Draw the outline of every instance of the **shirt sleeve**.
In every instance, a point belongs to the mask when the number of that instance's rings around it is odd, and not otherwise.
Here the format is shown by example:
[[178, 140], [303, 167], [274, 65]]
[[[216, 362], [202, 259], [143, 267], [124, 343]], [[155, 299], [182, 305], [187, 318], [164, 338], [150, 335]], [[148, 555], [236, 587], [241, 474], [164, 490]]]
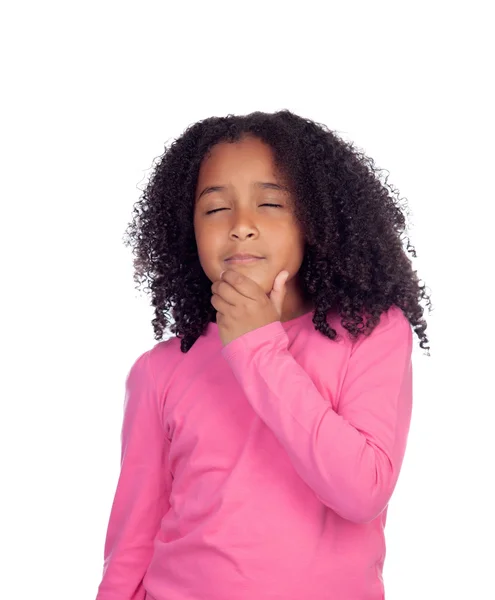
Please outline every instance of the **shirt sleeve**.
[[140, 356], [132, 366], [126, 380], [123, 422], [121, 436], [121, 468], [108, 525], [104, 553], [104, 569], [96, 600], [145, 600], [143, 580], [152, 558], [155, 537], [162, 518], [168, 509], [171, 478], [168, 463], [169, 442], [161, 423], [155, 384], [150, 368], [148, 351]]
[[[412, 334], [409, 322], [398, 307], [393, 306], [382, 315], [379, 322], [369, 336], [361, 336], [354, 342], [338, 399], [337, 411], [333, 410], [331, 403], [321, 395], [311, 378], [288, 350], [289, 340], [283, 325], [277, 321], [242, 335], [223, 347], [221, 352], [229, 364], [254, 410], [275, 435], [288, 454], [297, 473], [315, 493], [321, 502], [345, 519], [358, 523], [366, 523], [377, 517], [386, 507], [394, 490], [404, 457], [412, 409]], [[333, 368], [328, 354], [313, 358], [322, 373]]]

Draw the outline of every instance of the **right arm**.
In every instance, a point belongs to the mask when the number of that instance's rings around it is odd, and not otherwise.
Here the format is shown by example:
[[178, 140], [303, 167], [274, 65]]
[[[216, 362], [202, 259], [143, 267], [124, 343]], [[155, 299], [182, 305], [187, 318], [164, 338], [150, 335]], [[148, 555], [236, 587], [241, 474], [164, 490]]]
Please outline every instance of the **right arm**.
[[141, 355], [132, 366], [126, 380], [126, 389], [121, 440], [121, 468], [109, 520], [104, 551], [104, 569], [96, 600], [144, 600], [145, 594], [143, 579], [152, 558], [154, 539], [159, 529], [161, 520], [169, 508], [169, 496], [171, 485], [171, 476], [168, 466], [169, 441], [162, 426], [155, 383], [150, 368], [148, 351]]

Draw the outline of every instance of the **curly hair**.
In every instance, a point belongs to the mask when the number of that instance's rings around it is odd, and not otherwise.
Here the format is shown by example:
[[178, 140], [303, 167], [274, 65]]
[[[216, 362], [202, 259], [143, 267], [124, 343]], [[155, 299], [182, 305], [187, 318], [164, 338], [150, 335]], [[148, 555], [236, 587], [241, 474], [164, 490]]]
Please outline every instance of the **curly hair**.
[[[169, 145], [153, 167], [149, 180], [133, 208], [133, 217], [125, 232], [124, 244], [134, 248], [134, 281], [140, 287], [146, 280], [149, 284], [144, 291], [151, 291], [155, 317], [152, 322], [156, 340], [161, 340], [165, 329], [180, 338], [181, 352], [186, 353], [216, 317], [211, 301], [211, 284], [200, 265], [193, 225], [195, 188], [202, 160], [213, 146], [221, 142], [235, 143], [251, 135], [271, 146], [276, 169], [287, 182], [295, 200], [295, 213], [305, 235], [304, 257], [299, 273], [304, 295], [311, 299], [314, 309], [313, 322], [315, 329], [333, 341], [338, 335], [326, 318], [330, 308], [338, 311], [342, 325], [354, 340], [360, 335], [369, 335], [380, 320], [380, 315], [394, 304], [400, 308], [412, 326], [420, 341], [420, 347], [430, 355], [421, 299], [426, 299], [430, 310], [431, 301], [402, 245], [402, 235], [406, 227], [407, 205], [398, 198], [397, 191], [385, 181], [381, 181], [373, 160], [323, 125], [297, 115], [287, 109], [272, 113], [257, 111], [247, 115], [206, 118], [188, 127], [183, 134]], [[406, 235], [408, 252], [416, 258], [416, 252]], [[369, 318], [363, 323], [365, 313]]]

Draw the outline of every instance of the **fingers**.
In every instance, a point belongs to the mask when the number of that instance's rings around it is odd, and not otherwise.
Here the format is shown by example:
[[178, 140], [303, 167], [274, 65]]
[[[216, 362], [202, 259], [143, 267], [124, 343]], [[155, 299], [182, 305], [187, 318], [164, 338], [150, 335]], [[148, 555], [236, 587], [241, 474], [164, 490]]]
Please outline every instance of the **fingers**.
[[218, 296], [220, 298], [225, 302], [233, 306], [237, 305], [236, 304], [236, 298], [239, 302], [239, 292], [236, 291], [236, 289], [226, 282], [220, 280], [213, 283], [211, 287], [212, 292], [214, 296]]
[[218, 313], [224, 315], [228, 310], [228, 309], [232, 307], [232, 305], [230, 304], [217, 294], [213, 294], [211, 298], [211, 303], [212, 305]]

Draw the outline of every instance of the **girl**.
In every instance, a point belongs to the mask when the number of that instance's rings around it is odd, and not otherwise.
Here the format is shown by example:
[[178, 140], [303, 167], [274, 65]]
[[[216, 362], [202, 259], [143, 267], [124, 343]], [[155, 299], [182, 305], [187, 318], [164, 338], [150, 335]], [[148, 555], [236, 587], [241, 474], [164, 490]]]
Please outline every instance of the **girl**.
[[[423, 349], [429, 350], [420, 298], [428, 300], [399, 238], [405, 226], [404, 214], [375, 173], [373, 162], [324, 126], [286, 111], [207, 119], [193, 125], [163, 153], [135, 210], [128, 237], [135, 245], [135, 281], [149, 280], [156, 315], [152, 322], [157, 341], [168, 327], [174, 335], [138, 357], [127, 376], [122, 436], [121, 471], [110, 516], [104, 552], [104, 571], [96, 600], [383, 600], [384, 529], [388, 504], [396, 485], [405, 452], [412, 407], [412, 325]], [[407, 251], [417, 256], [408, 241]]]

